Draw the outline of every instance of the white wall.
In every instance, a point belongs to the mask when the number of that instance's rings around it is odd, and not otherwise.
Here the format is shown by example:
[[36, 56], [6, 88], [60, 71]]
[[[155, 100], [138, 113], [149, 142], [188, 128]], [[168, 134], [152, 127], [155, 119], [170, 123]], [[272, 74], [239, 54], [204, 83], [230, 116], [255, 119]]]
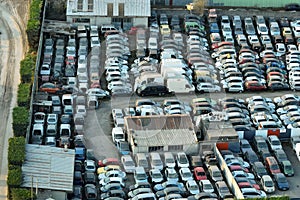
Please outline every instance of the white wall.
[[147, 28], [148, 24], [148, 18], [133, 18], [133, 26], [142, 25], [146, 26]]

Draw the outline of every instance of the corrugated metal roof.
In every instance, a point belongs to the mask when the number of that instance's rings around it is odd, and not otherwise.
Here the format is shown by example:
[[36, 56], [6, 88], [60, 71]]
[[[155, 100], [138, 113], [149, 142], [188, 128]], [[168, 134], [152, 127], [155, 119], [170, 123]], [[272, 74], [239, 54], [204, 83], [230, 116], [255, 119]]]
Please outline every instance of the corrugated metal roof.
[[197, 140], [195, 133], [193, 124], [190, 115], [160, 115], [158, 116], [154, 115], [151, 116], [139, 116], [125, 117], [125, 126], [129, 135], [131, 136], [133, 141], [139, 146], [160, 146], [175, 145], [196, 144]]
[[158, 146], [179, 145], [186, 145], [193, 144], [197, 143], [197, 139], [194, 130], [178, 129], [172, 129], [168, 130], [146, 130], [134, 131], [133, 136], [132, 134], [133, 140], [137, 145], [138, 146]]
[[124, 13], [125, 17], [135, 16], [140, 17], [149, 17], [151, 14], [151, 9], [150, 0], [94, 0], [93, 11], [87, 11], [87, 4], [88, 0], [83, 0], [83, 11], [79, 11], [77, 10], [77, 6], [78, 0], [68, 0], [67, 3], [67, 16], [76, 15], [76, 16], [80, 15], [85, 16], [102, 16], [106, 17], [107, 15], [107, 5], [110, 3], [114, 4], [113, 5], [113, 16], [118, 17], [119, 13], [119, 5], [120, 3], [124, 3]]
[[23, 175], [22, 187], [30, 187], [34, 184], [34, 187], [39, 186], [37, 188], [63, 191], [70, 192], [73, 190], [73, 177], [74, 169], [75, 151], [69, 148], [67, 152], [62, 148], [51, 147], [47, 146], [27, 144], [25, 149], [26, 153], [25, 161], [22, 167], [22, 177]]
[[151, 116], [139, 116], [125, 117], [125, 122], [127, 129], [138, 130], [159, 130], [180, 129], [189, 129], [193, 130], [193, 124], [189, 115], [155, 115]]

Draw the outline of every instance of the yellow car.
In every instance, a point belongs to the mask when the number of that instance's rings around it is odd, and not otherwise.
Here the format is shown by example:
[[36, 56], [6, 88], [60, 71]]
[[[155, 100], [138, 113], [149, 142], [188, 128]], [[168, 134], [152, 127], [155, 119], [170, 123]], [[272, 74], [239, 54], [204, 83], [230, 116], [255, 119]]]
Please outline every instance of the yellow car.
[[161, 35], [170, 35], [171, 31], [169, 27], [169, 25], [161, 25], [160, 27], [160, 31]]
[[99, 167], [97, 170], [97, 174], [99, 175], [100, 174], [108, 172], [106, 171], [117, 170], [121, 170], [121, 167], [117, 165], [108, 165], [104, 167]]

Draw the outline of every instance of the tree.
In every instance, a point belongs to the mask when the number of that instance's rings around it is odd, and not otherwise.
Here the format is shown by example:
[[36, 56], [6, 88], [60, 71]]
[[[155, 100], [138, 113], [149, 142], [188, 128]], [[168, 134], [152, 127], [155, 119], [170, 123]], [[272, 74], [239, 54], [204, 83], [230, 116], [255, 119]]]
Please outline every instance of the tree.
[[205, 6], [206, 6], [206, 0], [194, 0], [193, 3], [193, 9], [194, 13], [201, 15], [203, 15]]
[[[30, 200], [31, 198], [31, 191], [29, 189], [23, 188], [12, 188], [11, 190], [11, 194], [12, 200]], [[34, 200], [35, 198], [35, 193], [34, 195]]]

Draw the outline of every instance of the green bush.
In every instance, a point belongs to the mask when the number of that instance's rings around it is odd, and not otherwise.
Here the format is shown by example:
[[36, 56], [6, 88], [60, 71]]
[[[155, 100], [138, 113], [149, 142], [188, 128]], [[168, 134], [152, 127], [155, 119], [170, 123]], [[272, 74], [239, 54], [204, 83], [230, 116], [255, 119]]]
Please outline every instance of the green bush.
[[25, 136], [27, 129], [27, 128], [29, 124], [29, 111], [24, 107], [15, 107], [13, 110], [13, 126], [14, 136], [17, 137], [21, 136]]
[[15, 138], [16, 137], [23, 136], [25, 137], [28, 125], [29, 125], [29, 111], [24, 107], [15, 107], [13, 110], [13, 121], [12, 125]]
[[20, 69], [21, 81], [23, 83], [31, 83], [33, 79], [35, 66], [36, 62], [36, 55], [31, 54], [27, 54], [29, 55], [26, 55], [25, 59], [21, 61], [20, 65]]
[[40, 22], [41, 18], [41, 14], [42, 2], [44, 1], [38, 0], [33, 0], [32, 2], [31, 0], [30, 11], [30, 19], [28, 20], [26, 32], [27, 32], [27, 35], [30, 48], [35, 50], [38, 48], [39, 38]]
[[[12, 188], [11, 190], [11, 194], [12, 200], [30, 200], [31, 198], [31, 191], [30, 189], [20, 188]], [[35, 200], [36, 196], [35, 198], [35, 194], [33, 191], [33, 197]]]
[[30, 104], [31, 84], [29, 83], [24, 83], [22, 84], [23, 83], [19, 84], [17, 100], [18, 106], [23, 107], [29, 108]]
[[18, 167], [18, 168], [10, 170], [8, 170], [7, 183], [8, 186], [11, 187], [20, 187], [20, 186], [22, 182], [22, 176], [21, 167]]
[[12, 165], [17, 165], [21, 166], [23, 163], [25, 159], [25, 138], [23, 137], [14, 137], [9, 139], [8, 155], [8, 159], [9, 169], [13, 170], [18, 168]]

